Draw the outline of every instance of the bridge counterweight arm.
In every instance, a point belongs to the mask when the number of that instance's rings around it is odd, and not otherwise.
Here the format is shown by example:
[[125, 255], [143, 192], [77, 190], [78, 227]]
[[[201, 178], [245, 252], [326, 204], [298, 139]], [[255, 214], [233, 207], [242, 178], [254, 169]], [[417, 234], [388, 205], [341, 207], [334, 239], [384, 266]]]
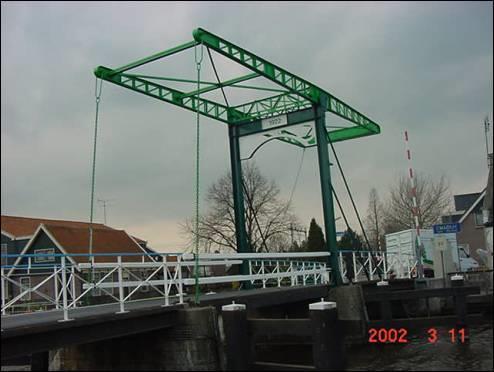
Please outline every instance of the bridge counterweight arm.
[[313, 84], [254, 54], [203, 29], [199, 28], [193, 31], [193, 36], [196, 41], [203, 44], [217, 52], [261, 75], [294, 93], [297, 94], [315, 104], [319, 104], [327, 99], [328, 105], [328, 111], [368, 130], [370, 134], [376, 134], [380, 132], [379, 126], [370, 119], [337, 98]]

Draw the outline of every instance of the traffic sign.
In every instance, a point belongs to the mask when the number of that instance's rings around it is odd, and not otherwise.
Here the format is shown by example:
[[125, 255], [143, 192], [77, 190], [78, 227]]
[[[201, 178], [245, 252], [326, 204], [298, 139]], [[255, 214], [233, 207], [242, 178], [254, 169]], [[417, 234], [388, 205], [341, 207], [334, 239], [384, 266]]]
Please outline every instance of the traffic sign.
[[447, 250], [448, 246], [448, 242], [446, 238], [443, 236], [438, 236], [433, 239], [433, 244], [435, 249], [436, 249], [443, 252]]
[[461, 230], [461, 226], [460, 223], [449, 223], [445, 224], [439, 224], [433, 225], [433, 230], [434, 234], [453, 233], [457, 233]]

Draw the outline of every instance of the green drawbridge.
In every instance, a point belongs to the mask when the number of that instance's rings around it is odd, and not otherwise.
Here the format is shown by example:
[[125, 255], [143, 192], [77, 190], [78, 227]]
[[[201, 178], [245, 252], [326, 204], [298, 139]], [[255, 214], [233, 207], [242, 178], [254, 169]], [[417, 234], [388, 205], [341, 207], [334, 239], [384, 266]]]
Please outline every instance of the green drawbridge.
[[[242, 188], [241, 152], [240, 139], [251, 134], [261, 134], [269, 140], [275, 139], [303, 147], [317, 146], [327, 249], [332, 253], [329, 260], [335, 284], [341, 284], [337, 257], [336, 236], [328, 144], [381, 133], [379, 125], [335, 96], [319, 87], [252, 53], [226, 40], [203, 29], [199, 28], [193, 31], [193, 40], [189, 42], [114, 69], [102, 66], [97, 67], [94, 72], [96, 77], [128, 89], [183, 108], [227, 124], [229, 136], [237, 247], [239, 253], [250, 252], [245, 228], [244, 199]], [[200, 81], [199, 74], [197, 81], [199, 88], [189, 91], [183, 91], [164, 85], [168, 82], [181, 82], [196, 83], [192, 80], [129, 72], [130, 70], [196, 47], [206, 48], [215, 72], [217, 82]], [[221, 55], [251, 71], [250, 73], [224, 81], [220, 81], [212, 58], [211, 51]], [[264, 92], [269, 91], [277, 94], [231, 106], [228, 102], [224, 92], [225, 87], [243, 87]], [[277, 89], [269, 89], [259, 86], [249, 86], [241, 83], [261, 77], [275, 84]], [[335, 128], [326, 124], [326, 111], [343, 119], [347, 126]], [[221, 90], [225, 102], [220, 102], [200, 96], [217, 90]], [[298, 134], [293, 129], [309, 123], [311, 127]]]

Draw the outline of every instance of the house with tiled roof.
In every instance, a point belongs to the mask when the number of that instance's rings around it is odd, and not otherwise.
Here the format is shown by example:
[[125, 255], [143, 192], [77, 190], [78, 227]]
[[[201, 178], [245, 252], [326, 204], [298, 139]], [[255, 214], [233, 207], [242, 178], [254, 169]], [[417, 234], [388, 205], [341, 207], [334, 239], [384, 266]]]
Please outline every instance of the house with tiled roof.
[[[5, 248], [10, 248], [7, 253], [22, 255], [10, 258], [8, 264], [2, 260], [2, 265], [11, 279], [24, 287], [33, 288], [48, 277], [56, 267], [60, 267], [62, 255], [66, 255], [66, 264], [74, 267], [76, 277], [79, 270], [79, 264], [89, 262], [89, 223], [74, 221], [40, 219], [6, 216], [1, 216], [2, 236], [2, 254]], [[152, 260], [149, 255], [150, 249], [143, 245], [144, 240], [133, 237], [123, 230], [117, 230], [102, 224], [94, 223], [92, 227], [92, 234], [93, 238], [92, 251], [95, 255], [92, 262], [116, 262], [119, 254], [123, 262], [139, 262]], [[56, 291], [56, 284], [51, 280], [24, 299], [28, 301], [43, 301], [43, 295], [53, 298]], [[10, 299], [20, 293], [19, 286], [9, 285], [8, 291]], [[75, 277], [74, 287], [77, 293], [82, 293], [82, 282]], [[105, 275], [105, 270], [95, 270], [95, 280]], [[95, 291], [95, 295], [101, 295], [101, 291]], [[110, 276], [109, 281], [116, 280]]]
[[[1, 222], [1, 241], [2, 255], [8, 254], [13, 255], [20, 254], [26, 245], [35, 233], [41, 224], [63, 226], [73, 228], [85, 229], [88, 235], [90, 225], [88, 222], [39, 218], [2, 215], [0, 220]], [[133, 236], [129, 236], [135, 241], [148, 253], [157, 253], [147, 246], [147, 241]], [[100, 223], [92, 223], [93, 229], [116, 230], [112, 228]], [[7, 258], [2, 256], [2, 265], [8, 264], [12, 264], [15, 259], [13, 257]]]

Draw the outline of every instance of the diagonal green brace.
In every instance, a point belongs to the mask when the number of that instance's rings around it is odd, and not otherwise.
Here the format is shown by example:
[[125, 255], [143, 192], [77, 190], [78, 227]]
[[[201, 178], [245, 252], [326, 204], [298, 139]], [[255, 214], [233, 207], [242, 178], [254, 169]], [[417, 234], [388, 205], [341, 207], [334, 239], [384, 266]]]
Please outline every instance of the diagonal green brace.
[[226, 81], [222, 82], [219, 84], [215, 84], [215, 86], [206, 87], [199, 90], [194, 91], [190, 92], [184, 94], [184, 97], [194, 96], [198, 94], [202, 94], [211, 91], [224, 87], [230, 86], [239, 82], [249, 80], [260, 76], [256, 73], [252, 73], [247, 75], [239, 77]]
[[97, 77], [120, 86], [181, 107], [189, 110], [195, 112], [197, 111], [197, 104], [201, 114], [210, 118], [221, 121], [225, 123], [229, 123], [229, 116], [243, 116], [245, 120], [249, 118], [240, 112], [234, 109], [218, 103], [202, 98], [198, 99], [194, 96], [187, 97], [184, 93], [178, 90], [140, 78], [119, 73], [115, 73], [115, 71], [100, 65], [94, 72]]
[[318, 104], [323, 101], [328, 103], [327, 110], [332, 113], [359, 126], [365, 127], [375, 134], [379, 133], [379, 126], [370, 119], [329, 93], [311, 83], [260, 57], [236, 45], [201, 28], [197, 28], [193, 33], [194, 39], [230, 59], [244, 66], [261, 75], [294, 93], [308, 100], [313, 104]]

